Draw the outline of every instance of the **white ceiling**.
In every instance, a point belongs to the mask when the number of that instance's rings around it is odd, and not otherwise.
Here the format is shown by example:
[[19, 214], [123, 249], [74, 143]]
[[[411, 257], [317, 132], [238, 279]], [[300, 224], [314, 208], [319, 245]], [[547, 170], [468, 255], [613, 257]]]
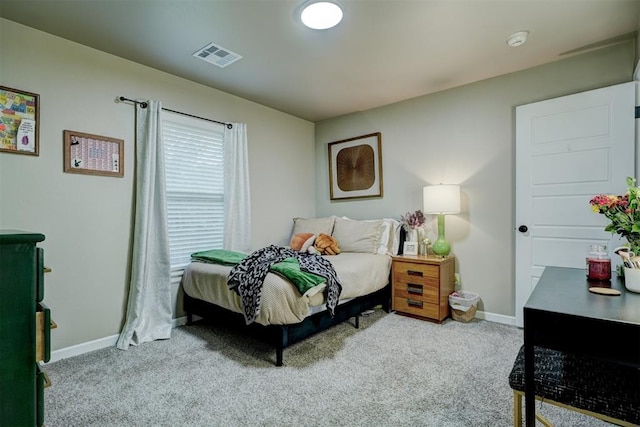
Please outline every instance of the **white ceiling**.
[[[296, 14], [302, 0], [1, 0], [0, 16], [61, 37], [222, 90], [310, 121], [316, 121], [387, 104], [562, 59], [576, 53], [632, 38], [640, 26], [640, 0], [340, 0], [344, 10], [344, 19], [336, 28], [322, 31], [306, 29]], [[223, 69], [191, 56], [210, 41], [243, 56], [241, 60]], [[517, 49], [507, 46], [506, 37], [519, 30], [529, 30], [529, 40]], [[150, 96], [154, 94], [125, 94], [137, 97]]]

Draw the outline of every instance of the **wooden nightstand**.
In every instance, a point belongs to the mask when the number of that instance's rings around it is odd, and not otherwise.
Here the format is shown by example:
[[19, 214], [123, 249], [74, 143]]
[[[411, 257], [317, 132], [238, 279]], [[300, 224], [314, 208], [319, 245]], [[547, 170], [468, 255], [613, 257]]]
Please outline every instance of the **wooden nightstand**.
[[455, 283], [455, 258], [451, 256], [443, 258], [433, 256], [416, 255], [401, 255], [393, 257], [392, 265], [392, 309], [401, 314], [440, 322], [450, 315], [448, 296], [454, 291]]

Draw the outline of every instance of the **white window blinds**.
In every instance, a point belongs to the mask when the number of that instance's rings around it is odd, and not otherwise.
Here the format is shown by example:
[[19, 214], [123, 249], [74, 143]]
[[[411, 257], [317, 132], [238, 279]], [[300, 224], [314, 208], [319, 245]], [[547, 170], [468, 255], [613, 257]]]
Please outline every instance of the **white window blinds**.
[[197, 251], [223, 247], [224, 215], [224, 153], [223, 144], [224, 130], [221, 125], [164, 111], [163, 116], [163, 136], [165, 156], [168, 226], [171, 266], [171, 278], [173, 284], [179, 284], [184, 269], [190, 260], [190, 254]]

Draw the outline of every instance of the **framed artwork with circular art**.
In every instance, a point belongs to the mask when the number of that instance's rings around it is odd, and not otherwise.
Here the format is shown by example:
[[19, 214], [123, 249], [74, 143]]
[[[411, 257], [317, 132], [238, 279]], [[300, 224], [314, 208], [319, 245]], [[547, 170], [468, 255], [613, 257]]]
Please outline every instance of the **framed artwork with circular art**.
[[373, 197], [383, 197], [381, 133], [378, 132], [334, 142], [328, 144], [330, 195], [330, 200]]

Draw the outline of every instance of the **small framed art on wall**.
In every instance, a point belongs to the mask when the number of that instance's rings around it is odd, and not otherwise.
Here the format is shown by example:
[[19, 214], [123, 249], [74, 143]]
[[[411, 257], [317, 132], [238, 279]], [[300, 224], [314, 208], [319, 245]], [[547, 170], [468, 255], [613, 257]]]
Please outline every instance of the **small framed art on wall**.
[[4, 152], [37, 156], [39, 155], [39, 95], [31, 92], [0, 86], [0, 152]]

